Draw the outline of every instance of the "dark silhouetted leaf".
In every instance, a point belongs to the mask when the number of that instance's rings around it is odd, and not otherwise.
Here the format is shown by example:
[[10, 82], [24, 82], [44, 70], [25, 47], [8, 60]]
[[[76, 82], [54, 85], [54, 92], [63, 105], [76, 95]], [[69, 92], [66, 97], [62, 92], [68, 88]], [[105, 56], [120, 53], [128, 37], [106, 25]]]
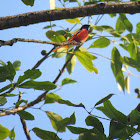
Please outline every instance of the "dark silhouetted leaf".
[[108, 95], [97, 102], [95, 105], [96, 106], [106, 101], [111, 98], [114, 94], [110, 94]]
[[0, 106], [3, 106], [7, 101], [7, 100], [4, 96], [0, 96]]
[[120, 34], [124, 32], [125, 30], [124, 24], [122, 22], [120, 18], [120, 16], [119, 16], [116, 22], [116, 29]]
[[97, 109], [101, 111], [107, 116], [111, 119], [119, 122], [125, 124], [127, 123], [127, 116], [126, 116], [122, 113], [114, 108], [109, 100], [108, 100], [104, 102], [104, 106], [96, 107]]
[[27, 100], [21, 100], [17, 102], [16, 101], [15, 105], [18, 106], [22, 103], [26, 103], [25, 104], [29, 101]]
[[19, 116], [23, 119], [28, 120], [34, 120], [34, 116], [28, 112], [27, 112], [23, 110], [17, 112]]
[[25, 82], [17, 87], [24, 88], [31, 88], [39, 90], [47, 90], [48, 91], [56, 88], [56, 85], [49, 81], [42, 81], [44, 82], [40, 81], [42, 82], [30, 80], [26, 82]]
[[51, 25], [46, 26], [42, 29], [46, 29], [51, 28], [56, 26], [56, 24], [53, 24]]
[[130, 32], [132, 32], [133, 27], [131, 23], [127, 18], [125, 14], [119, 14], [120, 18], [120, 19], [122, 22], [125, 28]]
[[136, 68], [140, 68], [140, 63], [131, 58], [124, 56], [123, 59], [123, 63], [129, 66]]
[[124, 124], [111, 121], [110, 124], [109, 133], [109, 137], [113, 138], [128, 139], [129, 137], [130, 136], [134, 134], [132, 133], [136, 133], [136, 132], [135, 128], [124, 125]]
[[0, 89], [0, 93], [12, 87], [12, 84], [10, 84]]
[[21, 61], [15, 61], [13, 64], [14, 67], [16, 71], [19, 70], [21, 69], [19, 68], [21, 64]]
[[84, 128], [71, 126], [67, 126], [67, 127], [72, 133], [77, 134], [78, 134], [86, 132], [91, 132], [92, 130], [91, 128], [91, 130]]
[[59, 101], [57, 100], [62, 98], [58, 95], [53, 93], [48, 93], [50, 94], [47, 94], [45, 99], [45, 103], [52, 103], [57, 102]]
[[111, 67], [117, 82], [119, 83], [119, 84], [123, 90], [124, 92], [125, 85], [124, 78], [122, 70], [122, 66], [121, 57], [119, 52], [115, 46], [112, 51], [111, 60], [112, 60], [111, 63]]
[[13, 80], [16, 73], [15, 69], [13, 65], [10, 61], [8, 61], [8, 65], [2, 66], [0, 66], [0, 82], [3, 82], [7, 80], [5, 79], [9, 79], [11, 82]]
[[69, 106], [80, 107], [84, 107], [84, 105], [82, 103], [78, 104], [74, 104], [72, 103], [68, 100], [58, 99], [58, 103], [64, 104]]
[[104, 134], [104, 129], [102, 123], [96, 118], [92, 116], [88, 116], [85, 120], [85, 121], [88, 126], [92, 126], [97, 130], [99, 131], [97, 132]]
[[36, 127], [32, 129], [35, 134], [40, 138], [43, 140], [61, 140], [57, 135], [56, 133], [49, 131], [43, 130], [39, 128]]
[[32, 6], [34, 5], [34, 0], [22, 0], [24, 4]]
[[25, 80], [28, 79], [35, 79], [41, 76], [41, 73], [39, 69], [37, 69], [31, 70], [29, 69], [25, 71], [23, 76], [19, 76], [17, 84], [18, 83], [19, 84]]

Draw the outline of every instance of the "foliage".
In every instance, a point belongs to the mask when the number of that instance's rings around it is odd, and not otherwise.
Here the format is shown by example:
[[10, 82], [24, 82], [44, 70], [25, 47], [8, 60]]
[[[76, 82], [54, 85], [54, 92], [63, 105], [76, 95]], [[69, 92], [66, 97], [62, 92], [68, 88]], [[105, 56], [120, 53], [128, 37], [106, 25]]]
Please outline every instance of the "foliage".
[[[59, 104], [74, 107], [82, 108], [89, 114], [85, 120], [87, 127], [84, 128], [80, 127], [74, 126], [76, 119], [75, 113], [68, 117], [64, 118], [58, 114], [51, 111], [42, 110], [41, 107], [37, 108], [43, 111], [49, 119], [51, 124], [54, 129], [54, 132], [35, 127], [31, 130], [40, 138], [44, 140], [60, 140], [59, 133], [64, 132], [68, 129], [72, 134], [78, 134], [78, 140], [93, 140], [105, 139], [103, 140], [112, 139], [131, 139], [135, 134], [140, 133], [140, 111], [138, 107], [133, 110], [127, 115], [124, 114], [116, 109], [112, 104], [110, 100], [114, 94], [110, 94], [95, 103], [94, 108], [89, 112], [82, 103], [76, 104], [68, 100], [62, 99], [60, 95], [56, 94], [55, 92], [58, 87], [62, 88], [64, 85], [76, 83], [78, 81], [68, 78], [64, 78], [59, 86], [53, 81], [41, 81], [35, 80], [41, 77], [42, 73], [39, 69], [30, 69], [26, 70], [22, 76], [18, 76], [18, 78], [14, 78], [17, 76], [17, 71], [21, 70], [20, 68], [21, 62], [17, 60], [13, 63], [9, 61], [6, 63], [0, 60], [0, 83], [6, 82], [4, 83], [8, 84], [0, 89], [0, 106], [3, 106], [0, 113], [8, 111], [7, 110], [4, 105], [8, 104], [7, 99], [12, 96], [17, 96], [16, 97], [20, 95], [20, 89], [31, 89], [38, 90], [42, 91], [42, 93], [46, 92], [43, 105], [54, 104]], [[112, 71], [117, 82], [123, 91], [129, 92], [129, 76], [132, 72], [128, 71], [128, 66], [133, 68], [140, 72], [140, 47], [139, 49], [140, 41], [139, 42], [140, 34], [140, 21], [136, 26], [136, 31], [137, 32], [133, 31], [133, 26], [125, 14], [119, 14], [116, 23], [116, 28], [106, 25], [98, 26], [99, 18], [97, 20], [95, 25], [89, 22], [90, 26], [90, 31], [89, 36], [87, 40], [92, 42], [88, 49], [81, 46], [76, 50], [73, 48], [69, 50], [59, 50], [55, 52], [51, 57], [60, 59], [60, 58], [65, 56], [66, 68], [69, 74], [73, 73], [76, 63], [77, 59], [84, 67], [87, 71], [92, 72], [98, 73], [98, 68], [94, 65], [94, 61], [101, 55], [91, 51], [94, 49], [106, 49], [109, 45], [118, 44], [112, 47], [111, 58], [109, 58]], [[72, 32], [71, 30], [59, 30], [55, 31], [51, 28], [60, 27], [56, 24], [51, 24], [44, 27], [47, 31], [46, 32], [46, 36], [49, 40], [60, 43], [67, 40], [76, 31]], [[15, 139], [14, 127], [11, 131], [4, 127], [5, 126], [0, 125], [0, 140], [1, 140], [9, 136], [11, 140]], [[25, 110], [20, 110], [14, 113], [19, 115], [21, 119], [23, 119], [31, 121], [35, 119], [34, 115], [26, 111]], [[12, 109], [25, 105], [29, 103], [27, 99], [23, 99], [17, 101]], [[101, 119], [104, 119], [110, 122], [109, 127], [109, 135], [106, 134]], [[81, 24], [81, 20], [78, 18], [73, 19], [67, 19], [66, 21], [75, 26], [77, 24]], [[80, 7], [81, 3], [77, 0], [58, 0], [64, 5], [69, 2], [76, 2]], [[93, 109], [100, 111], [106, 116], [106, 118], [92, 114]], [[90, 0], [84, 3], [84, 5], [94, 4], [103, 1], [101, 0]], [[21, 0], [24, 4], [32, 6], [34, 5], [34, 0]], [[122, 56], [119, 50], [120, 47], [126, 51], [129, 56]], [[16, 89], [19, 89], [19, 94], [10, 93]], [[55, 4], [53, 0], [50, 7], [54, 7]], [[112, 37], [117, 38], [118, 42], [110, 38]], [[109, 37], [103, 35], [104, 33], [110, 35]], [[60, 76], [64, 72], [60, 70]], [[109, 15], [113, 17], [117, 15]], [[103, 107], [98, 105], [103, 104]], [[126, 72], [129, 75], [125, 75]], [[71, 58], [69, 62], [69, 58]], [[10, 82], [10, 84], [6, 83]], [[102, 57], [106, 58], [105, 56]]]

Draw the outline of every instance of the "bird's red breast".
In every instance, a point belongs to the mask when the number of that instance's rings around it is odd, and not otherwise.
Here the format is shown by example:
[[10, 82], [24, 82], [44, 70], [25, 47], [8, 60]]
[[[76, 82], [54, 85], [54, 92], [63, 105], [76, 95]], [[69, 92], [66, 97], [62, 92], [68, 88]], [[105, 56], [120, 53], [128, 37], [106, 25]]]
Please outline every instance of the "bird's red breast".
[[[78, 42], [82, 42], [83, 43], [87, 40], [88, 36], [88, 29], [89, 25], [84, 25], [80, 28], [81, 29], [77, 31], [68, 41], [69, 42], [74, 40], [74, 41]], [[64, 45], [66, 46], [61, 46], [54, 49], [53, 52], [57, 51], [59, 49], [64, 47], [64, 48], [68, 49], [74, 45]]]

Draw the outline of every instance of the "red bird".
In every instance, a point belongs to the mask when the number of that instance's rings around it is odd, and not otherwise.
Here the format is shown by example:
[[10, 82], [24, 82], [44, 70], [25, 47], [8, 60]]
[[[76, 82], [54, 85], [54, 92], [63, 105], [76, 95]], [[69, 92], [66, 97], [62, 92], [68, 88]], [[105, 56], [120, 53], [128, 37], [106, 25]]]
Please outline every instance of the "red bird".
[[[90, 25], [84, 25], [80, 28], [81, 29], [77, 31], [68, 41], [69, 42], [74, 40], [74, 41], [78, 42], [82, 42], [83, 43], [87, 40], [88, 36], [88, 29]], [[75, 45], [64, 45], [59, 47], [58, 47], [53, 50], [53, 52], [54, 52], [61, 48], [65, 48], [68, 49], [72, 47], [73, 46]]]

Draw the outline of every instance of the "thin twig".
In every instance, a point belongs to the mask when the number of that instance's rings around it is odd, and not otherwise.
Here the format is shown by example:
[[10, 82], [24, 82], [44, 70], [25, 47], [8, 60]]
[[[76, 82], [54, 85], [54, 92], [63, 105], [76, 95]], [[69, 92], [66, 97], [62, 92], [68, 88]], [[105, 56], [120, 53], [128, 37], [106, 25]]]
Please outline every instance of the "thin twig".
[[27, 138], [27, 140], [31, 140], [31, 137], [30, 137], [28, 128], [26, 124], [25, 120], [20, 118], [24, 131]]
[[56, 45], [57, 48], [57, 46], [68, 45], [78, 45], [76, 46], [81, 45], [83, 44], [80, 42], [73, 41], [69, 42], [67, 41], [60, 43], [50, 41], [46, 41], [31, 39], [17, 38], [13, 38], [12, 40], [4, 41], [5, 40], [0, 40], [0, 47], [6, 45], [10, 45], [11, 47], [14, 43], [19, 42], [25, 42], [40, 43], [47, 44]]
[[[20, 118], [20, 120], [22, 124], [24, 132], [26, 136], [27, 140], [31, 140], [31, 137], [30, 137], [28, 128], [26, 124], [26, 121], [19, 116]], [[22, 93], [18, 87], [19, 92], [18, 103], [21, 99], [22, 95]], [[16, 108], [20, 107], [18, 106], [20, 105], [16, 105]]]
[[[69, 58], [63, 66], [58, 75], [53, 82], [55, 84], [64, 71], [64, 70], [72, 58], [74, 54], [71, 54]], [[78, 50], [80, 47], [81, 46], [77, 46], [74, 51]]]
[[34, 65], [32, 69], [33, 70], [40, 66], [43, 61], [47, 59], [49, 55], [55, 48], [54, 46], [47, 54]]

